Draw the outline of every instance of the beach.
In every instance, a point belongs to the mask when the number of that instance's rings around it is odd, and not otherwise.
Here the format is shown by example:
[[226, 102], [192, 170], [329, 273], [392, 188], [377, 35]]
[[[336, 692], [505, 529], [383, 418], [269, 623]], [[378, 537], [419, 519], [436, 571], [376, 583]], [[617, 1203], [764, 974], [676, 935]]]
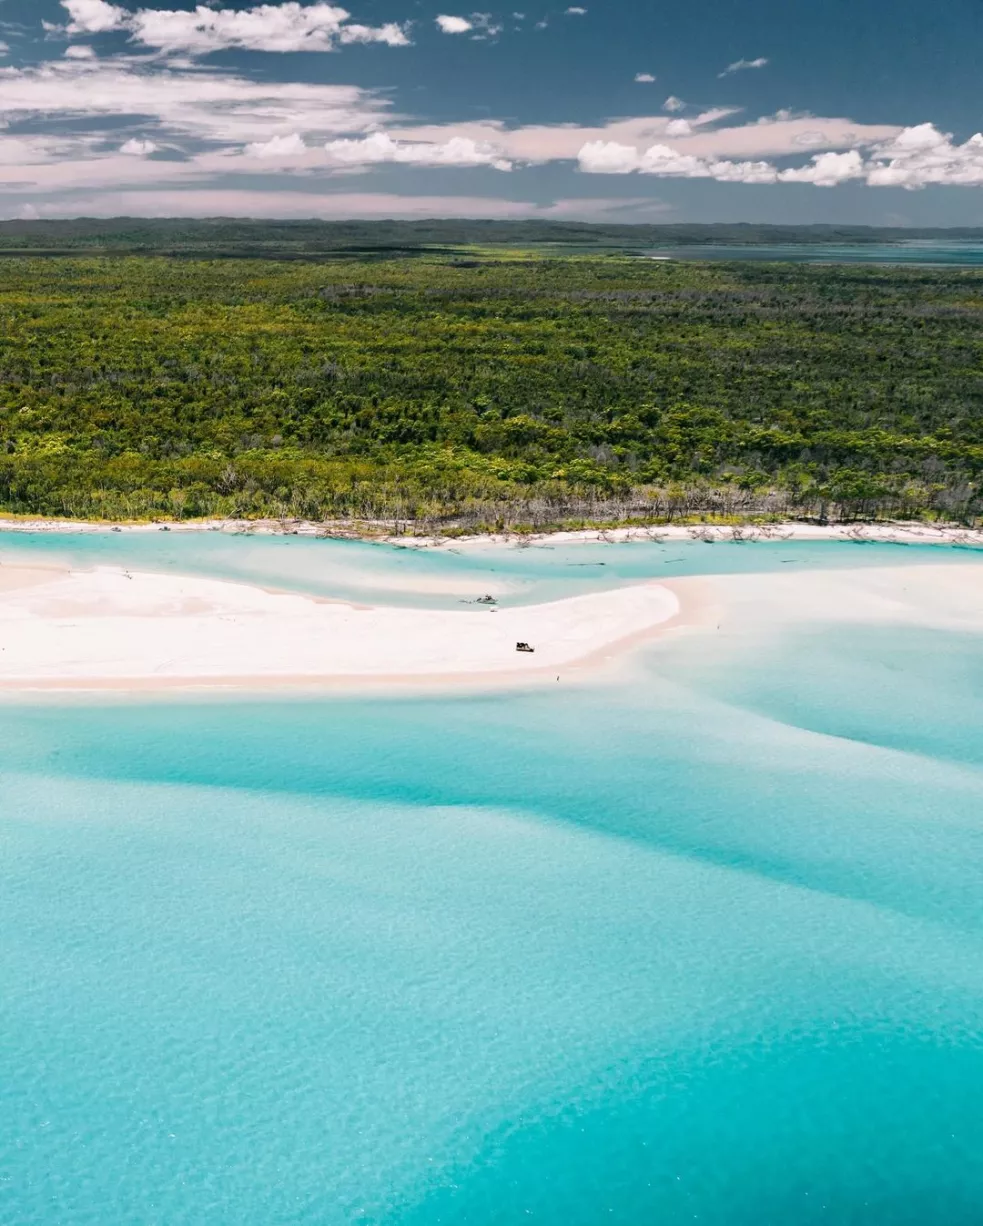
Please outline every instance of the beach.
[[[715, 634], [817, 622], [902, 624], [978, 630], [983, 626], [983, 569], [971, 562], [798, 572], [728, 574], [630, 583], [540, 603], [501, 607], [495, 597], [462, 596], [459, 608], [424, 608], [340, 600], [196, 575], [156, 573], [113, 566], [68, 567], [10, 564], [0, 565], [0, 686], [6, 690], [83, 689], [157, 690], [223, 688], [497, 685], [574, 680], [628, 659], [633, 648], [667, 634]], [[418, 579], [424, 592], [434, 581], [425, 576]]]
[[0, 532], [74, 534], [118, 532], [138, 535], [154, 532], [198, 533], [205, 532], [260, 536], [298, 536], [362, 540], [411, 548], [479, 548], [490, 545], [526, 546], [586, 542], [616, 543], [695, 540], [707, 543], [771, 541], [828, 541], [951, 545], [983, 548], [983, 530], [952, 523], [930, 523], [922, 521], [889, 521], [820, 523], [797, 521], [728, 524], [717, 522], [594, 527], [572, 530], [434, 534], [416, 531], [412, 525], [395, 526], [389, 521], [319, 521], [287, 519], [212, 519], [151, 522], [112, 522], [0, 516]]

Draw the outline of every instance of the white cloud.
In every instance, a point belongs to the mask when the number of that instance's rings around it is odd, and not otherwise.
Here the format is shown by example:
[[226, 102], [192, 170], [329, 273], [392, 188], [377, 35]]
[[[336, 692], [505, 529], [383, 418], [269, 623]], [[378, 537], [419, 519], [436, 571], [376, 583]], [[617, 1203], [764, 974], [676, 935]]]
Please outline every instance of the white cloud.
[[835, 186], [845, 181], [864, 177], [864, 160], [856, 149], [844, 153], [828, 152], [813, 156], [811, 163], [805, 166], [781, 171], [778, 176], [780, 182], [808, 183], [823, 187]]
[[473, 23], [462, 16], [446, 15], [438, 15], [435, 20], [437, 25], [442, 32], [446, 34], [460, 34], [465, 33], [473, 29]]
[[635, 74], [634, 81], [638, 83], [653, 83], [656, 79], [655, 75], [645, 72], [640, 72]]
[[10, 50], [9, 44], [4, 41], [0, 40], [0, 57], [6, 56]]
[[79, 60], [95, 58], [95, 52], [91, 46], [80, 44], [74, 44], [68, 46], [65, 50], [64, 54], [66, 58]]
[[[843, 133], [855, 147], [842, 151], [827, 150], [813, 155], [807, 164], [781, 169], [768, 160], [736, 160], [699, 154], [694, 146], [727, 136], [728, 130], [694, 136], [671, 146], [660, 142], [643, 149], [608, 139], [585, 142], [578, 155], [579, 168], [588, 174], [646, 174], [664, 177], [711, 178], [719, 181], [751, 183], [797, 183], [829, 188], [860, 179], [870, 186], [900, 187], [912, 190], [929, 185], [983, 186], [983, 133], [976, 133], [962, 144], [953, 144], [952, 137], [927, 123], [902, 129], [879, 141], [857, 139], [856, 133]], [[729, 130], [741, 137], [746, 136], [749, 128]], [[671, 121], [666, 130], [671, 137], [680, 129], [669, 130], [677, 121]], [[791, 152], [786, 138], [781, 154]], [[858, 145], [870, 150], [865, 158]], [[786, 127], [799, 121], [782, 121]]]
[[119, 151], [121, 154], [133, 156], [146, 156], [156, 151], [158, 147], [153, 141], [135, 138], [131, 138], [121, 145]]
[[720, 181], [764, 183], [775, 182], [776, 169], [767, 162], [735, 162], [724, 159], [707, 161], [664, 144], [656, 144], [641, 152], [633, 147], [612, 142], [589, 142], [579, 151], [578, 160], [580, 169], [588, 173], [625, 174], [634, 172], [662, 177], [685, 178], [712, 178]]
[[894, 126], [856, 124], [846, 119], [805, 116], [778, 120], [764, 124], [755, 122], [726, 126], [707, 121], [689, 137], [677, 143], [688, 151], [706, 157], [718, 156], [737, 159], [769, 157], [781, 157], [855, 148], [866, 148], [894, 137], [901, 129]]
[[139, 117], [144, 131], [155, 125], [164, 139], [231, 145], [265, 141], [274, 136], [309, 133], [320, 138], [375, 129], [387, 104], [372, 94], [353, 86], [286, 82], [256, 82], [230, 73], [120, 59], [103, 61], [81, 60], [50, 61], [36, 67], [0, 69], [0, 93], [8, 122], [71, 116], [76, 128], [87, 118], [91, 132], [99, 132], [120, 116]]
[[765, 67], [770, 61], [765, 57], [759, 57], [752, 60], [744, 59], [740, 59], [728, 65], [726, 69], [718, 74], [718, 78], [723, 78], [733, 73], [745, 70], [754, 69], [759, 69]]
[[663, 109], [668, 112], [672, 113], [677, 112], [683, 109], [685, 105], [683, 101], [674, 95], [670, 95], [663, 104]]
[[62, 5], [68, 12], [70, 19], [65, 31], [70, 35], [85, 33], [102, 33], [122, 29], [130, 15], [126, 10], [102, 0], [62, 0]]
[[872, 158], [866, 177], [870, 186], [898, 186], [911, 190], [930, 185], [946, 185], [969, 186], [983, 185], [983, 134], [977, 132], [961, 145], [953, 144], [952, 135], [943, 133], [929, 123], [902, 129], [893, 139], [878, 146], [872, 151]]
[[581, 169], [590, 174], [652, 174], [664, 179], [716, 179], [724, 183], [775, 183], [777, 172], [770, 162], [732, 162], [725, 158], [709, 159], [696, 157], [667, 145], [653, 145], [640, 152], [629, 145], [619, 145], [614, 141], [592, 141], [583, 147], [577, 159]]
[[[564, 159], [576, 160], [582, 147], [589, 142], [615, 142], [641, 150], [659, 142], [709, 161], [716, 159], [743, 161], [873, 145], [894, 138], [902, 129], [883, 125], [859, 125], [843, 119], [800, 118], [761, 125], [755, 122], [721, 127], [721, 122], [734, 114], [730, 110], [717, 108], [687, 119], [658, 115], [615, 120], [595, 127], [555, 124], [509, 128], [500, 121], [489, 120], [455, 124], [399, 126], [389, 123], [386, 128], [394, 139], [443, 142], [456, 135], [493, 144], [505, 157], [515, 161], [535, 164]], [[682, 135], [688, 125], [690, 135]]]
[[442, 144], [422, 141], [395, 141], [385, 132], [377, 132], [361, 139], [344, 139], [327, 142], [325, 148], [329, 161], [342, 166], [366, 166], [384, 163], [396, 163], [427, 166], [450, 166], [465, 167], [488, 166], [501, 171], [512, 170], [512, 164], [492, 145], [463, 137], [454, 137]]
[[252, 142], [246, 145], [244, 152], [249, 156], [264, 159], [275, 159], [301, 157], [308, 153], [308, 148], [302, 138], [297, 132], [284, 136], [276, 135], [264, 142]]
[[576, 6], [572, 6], [565, 9], [565, 15], [587, 15], [587, 8]]
[[343, 44], [375, 42], [404, 47], [410, 43], [405, 28], [395, 22], [376, 27], [348, 23], [350, 15], [344, 8], [324, 2], [303, 6], [294, 0], [281, 4], [263, 4], [247, 10], [215, 9], [200, 4], [192, 11], [164, 9], [141, 9], [133, 13], [103, 0], [61, 0], [71, 19], [65, 29], [69, 35], [128, 31], [133, 42], [171, 53], [205, 54], [231, 48], [277, 52], [330, 51]]
[[590, 142], [581, 149], [578, 158], [580, 168], [589, 173], [623, 174], [635, 171], [669, 177], [710, 177], [704, 161], [662, 144], [656, 144], [641, 152], [632, 147], [612, 142]]

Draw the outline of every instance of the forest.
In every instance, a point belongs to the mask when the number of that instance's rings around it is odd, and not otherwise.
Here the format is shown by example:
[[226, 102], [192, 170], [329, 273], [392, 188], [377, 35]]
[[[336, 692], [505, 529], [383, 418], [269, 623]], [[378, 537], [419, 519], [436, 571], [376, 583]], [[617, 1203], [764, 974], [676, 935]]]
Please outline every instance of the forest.
[[7, 256], [0, 262], [0, 509], [17, 514], [106, 519], [156, 519], [220, 516], [348, 520], [449, 529], [720, 517], [932, 517], [971, 523], [983, 513], [983, 272], [951, 268], [658, 261], [616, 253], [552, 255], [534, 250], [462, 246], [455, 250], [288, 260], [105, 255]]

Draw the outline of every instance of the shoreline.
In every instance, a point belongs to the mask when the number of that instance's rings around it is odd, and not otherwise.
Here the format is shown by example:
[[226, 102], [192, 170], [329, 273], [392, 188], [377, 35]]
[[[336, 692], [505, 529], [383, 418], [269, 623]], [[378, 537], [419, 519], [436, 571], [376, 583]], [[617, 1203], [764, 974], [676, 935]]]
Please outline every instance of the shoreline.
[[557, 544], [654, 542], [691, 540], [706, 543], [749, 543], [775, 541], [838, 541], [858, 543], [929, 544], [983, 548], [983, 528], [967, 528], [952, 524], [936, 525], [918, 521], [851, 522], [822, 525], [803, 521], [724, 524], [712, 522], [541, 531], [509, 531], [452, 535], [403, 534], [390, 531], [390, 525], [262, 519], [256, 520], [226, 519], [144, 522], [109, 522], [0, 516], [0, 539], [4, 533], [68, 535], [167, 532], [182, 534], [208, 532], [230, 536], [303, 537], [424, 549], [505, 545], [520, 548]]

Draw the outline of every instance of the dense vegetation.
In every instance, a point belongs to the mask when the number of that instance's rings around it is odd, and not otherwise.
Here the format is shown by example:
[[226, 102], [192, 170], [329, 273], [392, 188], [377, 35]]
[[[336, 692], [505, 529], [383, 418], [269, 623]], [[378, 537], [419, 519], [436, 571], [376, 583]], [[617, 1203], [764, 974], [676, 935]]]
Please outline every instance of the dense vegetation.
[[615, 256], [551, 258], [503, 253], [286, 262], [149, 258], [8, 258], [0, 262], [0, 507], [19, 513], [86, 517], [249, 515], [422, 519], [493, 524], [700, 513], [927, 514], [971, 520], [983, 509], [983, 273], [948, 269], [758, 264], [665, 263]]

